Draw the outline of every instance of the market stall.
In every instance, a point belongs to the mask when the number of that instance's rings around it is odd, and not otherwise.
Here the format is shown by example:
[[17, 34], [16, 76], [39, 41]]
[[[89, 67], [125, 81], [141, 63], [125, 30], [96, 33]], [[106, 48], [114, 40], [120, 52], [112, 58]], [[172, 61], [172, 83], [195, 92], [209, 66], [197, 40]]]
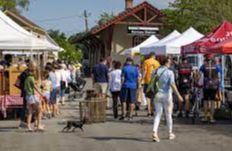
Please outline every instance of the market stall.
[[148, 45], [144, 47], [141, 47], [140, 50], [140, 54], [145, 55], [147, 55], [152, 52], [155, 52], [155, 47], [160, 46], [168, 42], [169, 41], [170, 41], [179, 37], [180, 36], [182, 35], [177, 31], [175, 29], [174, 31], [162, 39], [158, 41]]
[[[33, 52], [34, 54], [35, 52], [38, 59], [36, 59], [38, 65], [41, 64], [39, 57], [39, 54], [43, 53], [47, 51], [58, 51], [62, 50], [61, 48], [53, 44], [47, 40], [43, 40], [38, 38], [34, 35], [23, 28], [8, 17], [2, 12], [0, 11], [0, 47], [0, 53], [4, 52], [3, 56], [7, 53], [20, 52], [25, 52], [29, 53], [32, 60], [35, 60], [33, 56]], [[9, 67], [5, 67], [2, 69], [0, 69], [0, 110], [3, 114], [5, 118], [6, 116], [7, 109], [14, 107], [14, 108], [19, 107], [24, 104], [23, 103], [22, 99], [20, 96], [20, 92], [14, 85], [18, 76], [21, 72], [25, 70], [25, 68], [21, 68], [20, 66], [16, 66], [12, 65]], [[38, 77], [40, 74], [40, 70], [38, 70]]]
[[154, 35], [151, 36], [143, 42], [140, 44], [132, 48], [129, 48], [125, 50], [120, 54], [125, 55], [133, 55], [137, 53], [140, 53], [140, 48], [143, 47], [144, 47], [155, 42], [157, 42], [160, 40]]
[[193, 42], [203, 37], [204, 36], [193, 28], [191, 27], [188, 29], [180, 36], [164, 43], [164, 44], [153, 47], [154, 51], [156, 54], [157, 55], [165, 55], [169, 54], [174, 55], [180, 55], [181, 53], [181, 48], [182, 46]]

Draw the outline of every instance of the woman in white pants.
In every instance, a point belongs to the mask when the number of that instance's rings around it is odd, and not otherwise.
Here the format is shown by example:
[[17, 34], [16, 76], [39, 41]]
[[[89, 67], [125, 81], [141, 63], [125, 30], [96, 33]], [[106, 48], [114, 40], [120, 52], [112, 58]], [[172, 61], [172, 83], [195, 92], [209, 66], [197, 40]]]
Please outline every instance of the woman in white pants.
[[165, 112], [168, 129], [169, 139], [171, 140], [175, 138], [175, 136], [173, 133], [173, 123], [172, 116], [173, 106], [173, 102], [172, 91], [174, 91], [180, 101], [183, 101], [183, 99], [179, 93], [176, 86], [175, 82], [174, 73], [169, 69], [171, 66], [171, 58], [167, 57], [163, 57], [165, 58], [161, 58], [161, 66], [158, 70], [157, 68], [157, 75], [160, 77], [158, 82], [159, 88], [154, 100], [156, 114], [154, 118], [153, 133], [153, 141], [159, 142], [160, 140], [158, 136], [158, 129], [160, 122], [161, 117], [164, 109]]

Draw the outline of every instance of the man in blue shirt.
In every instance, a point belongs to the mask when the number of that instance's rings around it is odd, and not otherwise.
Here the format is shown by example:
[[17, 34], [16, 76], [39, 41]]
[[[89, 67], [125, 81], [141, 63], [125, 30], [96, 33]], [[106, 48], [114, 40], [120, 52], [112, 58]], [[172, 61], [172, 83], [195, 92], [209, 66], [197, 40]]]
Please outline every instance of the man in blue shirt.
[[219, 90], [220, 82], [220, 77], [221, 75], [220, 70], [221, 70], [219, 66], [217, 66], [212, 58], [212, 56], [208, 55], [206, 55], [205, 58], [206, 58], [204, 64], [201, 66], [200, 71], [203, 73], [204, 77], [204, 86], [203, 90], [204, 96], [204, 117], [203, 121], [208, 121], [208, 114], [209, 116], [210, 122], [213, 123], [215, 122], [214, 117], [215, 103], [216, 99], [216, 95]]
[[122, 110], [122, 116], [120, 119], [120, 120], [124, 120], [126, 111], [126, 107], [127, 101], [130, 105], [129, 110], [129, 120], [133, 119], [132, 118], [132, 115], [134, 111], [134, 106], [136, 99], [136, 95], [137, 85], [139, 74], [138, 70], [133, 64], [132, 66], [133, 60], [132, 58], [127, 58], [126, 63], [122, 70], [122, 80], [123, 82], [121, 92]]
[[104, 59], [100, 59], [100, 63], [94, 66], [93, 69], [92, 73], [93, 85], [99, 97], [106, 97], [107, 90], [108, 86], [108, 73], [109, 71], [107, 66], [106, 65], [107, 61]]

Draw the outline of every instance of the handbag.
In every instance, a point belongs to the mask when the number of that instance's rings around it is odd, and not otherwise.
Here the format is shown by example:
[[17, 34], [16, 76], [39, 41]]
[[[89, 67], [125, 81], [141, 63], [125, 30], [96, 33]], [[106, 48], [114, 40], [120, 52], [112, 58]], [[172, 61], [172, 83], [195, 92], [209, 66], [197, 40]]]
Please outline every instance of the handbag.
[[157, 69], [154, 75], [153, 75], [151, 80], [149, 84], [146, 93], [145, 91], [145, 96], [148, 98], [153, 99], [157, 92], [158, 92], [159, 84], [158, 85], [159, 80], [163, 74], [167, 69], [165, 69], [160, 75], [159, 77], [157, 73], [158, 70]]

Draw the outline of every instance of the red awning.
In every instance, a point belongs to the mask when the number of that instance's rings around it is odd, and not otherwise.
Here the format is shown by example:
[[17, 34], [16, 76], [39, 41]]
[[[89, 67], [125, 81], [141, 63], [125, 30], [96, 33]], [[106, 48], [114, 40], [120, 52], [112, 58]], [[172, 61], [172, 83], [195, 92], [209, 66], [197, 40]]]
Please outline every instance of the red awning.
[[221, 54], [232, 54], [232, 38], [229, 39], [222, 42], [212, 46], [212, 47], [209, 48], [209, 52]]
[[210, 33], [205, 36], [202, 38], [188, 45], [183, 46], [181, 49], [181, 53], [184, 54], [190, 54], [205, 53], [210, 53], [210, 51], [208, 51], [210, 47], [216, 44], [224, 41], [232, 37], [232, 25], [230, 22], [226, 21], [223, 22], [223, 23]]

